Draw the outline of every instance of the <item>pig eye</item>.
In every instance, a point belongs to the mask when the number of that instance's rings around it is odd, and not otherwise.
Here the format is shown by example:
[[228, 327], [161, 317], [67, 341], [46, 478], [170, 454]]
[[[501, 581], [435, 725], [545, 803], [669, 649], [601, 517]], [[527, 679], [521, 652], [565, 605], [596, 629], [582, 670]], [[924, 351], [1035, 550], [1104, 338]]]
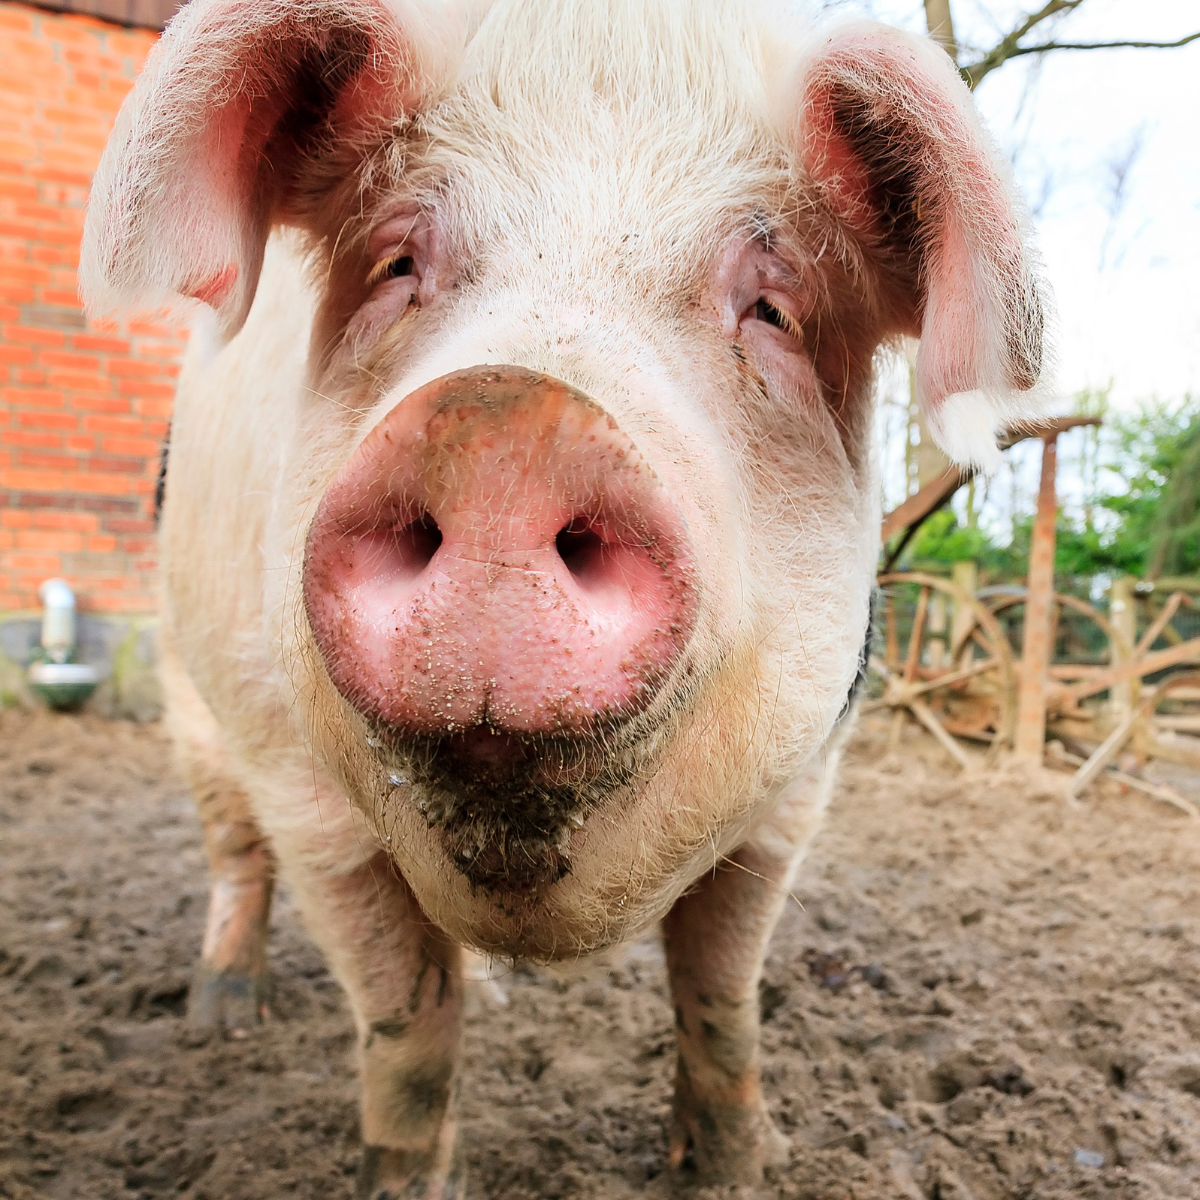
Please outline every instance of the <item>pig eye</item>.
[[776, 328], [803, 343], [803, 330], [797, 321], [788, 313], [765, 298], [759, 298], [752, 311], [754, 320], [763, 322]]
[[415, 275], [415, 262], [413, 256], [401, 253], [382, 259], [371, 271], [367, 278], [367, 285], [372, 286], [389, 279], [403, 278]]

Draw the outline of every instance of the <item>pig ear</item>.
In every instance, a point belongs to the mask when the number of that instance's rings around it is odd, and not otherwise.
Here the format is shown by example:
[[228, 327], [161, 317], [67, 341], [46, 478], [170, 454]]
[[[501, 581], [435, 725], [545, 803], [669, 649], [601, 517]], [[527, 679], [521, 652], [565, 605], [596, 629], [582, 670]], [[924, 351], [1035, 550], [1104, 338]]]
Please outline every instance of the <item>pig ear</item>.
[[798, 78], [788, 92], [797, 107], [789, 115], [804, 165], [870, 265], [886, 332], [920, 336], [915, 385], [930, 428], [942, 448], [956, 461], [994, 468], [999, 458], [994, 435], [1000, 426], [1034, 410], [1031, 393], [1043, 372], [1043, 293], [1027, 243], [1021, 210], [974, 109], [970, 94], [945, 52], [934, 43], [867, 22], [844, 26], [821, 40], [801, 59]]
[[465, 41], [464, 21], [448, 6], [411, 0], [194, 0], [171, 23], [122, 109], [94, 181], [85, 230], [80, 289], [93, 310], [156, 306], [178, 296], [198, 299], [214, 307], [226, 338], [240, 329], [253, 299], [268, 234], [274, 222], [293, 219], [302, 181], [320, 159], [376, 136], [421, 104], [447, 76]]

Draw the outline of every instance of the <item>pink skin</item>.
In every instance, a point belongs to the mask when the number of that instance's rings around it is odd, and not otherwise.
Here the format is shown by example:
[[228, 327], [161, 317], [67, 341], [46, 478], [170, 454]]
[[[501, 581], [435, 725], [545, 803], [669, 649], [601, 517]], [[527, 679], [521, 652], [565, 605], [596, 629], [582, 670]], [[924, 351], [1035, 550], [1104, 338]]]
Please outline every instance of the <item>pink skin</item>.
[[[373, 429], [327, 489], [309, 535], [304, 577], [306, 607], [316, 641], [335, 685], [363, 714], [408, 735], [455, 733], [482, 725], [504, 734], [581, 733], [644, 708], [685, 647], [696, 609], [694, 571], [684, 519], [631, 441], [593, 401], [560, 381], [519, 367], [487, 367], [454, 372], [407, 396]], [[475, 735], [464, 746], [484, 758], [503, 746]]]

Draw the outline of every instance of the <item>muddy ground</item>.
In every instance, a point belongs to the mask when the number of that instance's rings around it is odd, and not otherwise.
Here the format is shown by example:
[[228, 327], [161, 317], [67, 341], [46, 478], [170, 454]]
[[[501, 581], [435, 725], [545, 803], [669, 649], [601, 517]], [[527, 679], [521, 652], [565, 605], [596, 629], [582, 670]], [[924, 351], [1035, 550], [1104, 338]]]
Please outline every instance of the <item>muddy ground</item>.
[[[1200, 824], [1155, 801], [1111, 790], [1071, 808], [1040, 777], [1011, 771], [957, 781], [936, 750], [916, 741], [889, 761], [879, 733], [866, 730], [857, 743], [837, 798], [777, 933], [762, 992], [767, 1090], [778, 1124], [791, 1137], [791, 1162], [766, 1191], [771, 1200], [991, 1200], [1006, 1197], [1200, 1198]], [[356, 1129], [351, 1027], [344, 1002], [283, 894], [276, 909], [271, 955], [275, 982], [272, 1020], [243, 1040], [201, 1040], [182, 1019], [206, 898], [198, 825], [157, 727], [7, 712], [0, 722], [0, 1195], [15, 1200], [342, 1198], [352, 1195]], [[653, 939], [565, 976], [522, 967], [475, 986], [467, 1037], [463, 1127], [475, 1197], [490, 1200], [619, 1200], [662, 1195], [672, 1051], [660, 953]]]

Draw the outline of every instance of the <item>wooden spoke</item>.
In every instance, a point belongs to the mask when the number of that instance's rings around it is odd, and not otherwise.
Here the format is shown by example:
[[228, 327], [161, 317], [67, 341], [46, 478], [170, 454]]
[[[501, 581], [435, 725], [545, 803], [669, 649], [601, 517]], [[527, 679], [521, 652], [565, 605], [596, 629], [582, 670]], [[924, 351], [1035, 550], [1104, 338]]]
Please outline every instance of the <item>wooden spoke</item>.
[[944, 729], [931, 709], [923, 701], [913, 698], [908, 706], [920, 722], [965, 770], [973, 765], [971, 759], [948, 732]]
[[[1010, 743], [1015, 722], [1015, 679], [1011, 652], [1003, 629], [983, 604], [950, 581], [936, 576], [908, 572], [881, 576], [879, 581], [886, 603], [886, 626], [891, 666], [877, 672], [884, 685], [883, 696], [872, 703], [869, 711], [890, 708], [893, 714], [889, 747], [898, 747], [907, 714], [931, 734], [959, 766], [966, 767], [974, 761], [956, 740], [957, 736], [989, 744], [989, 758]], [[953, 607], [957, 635], [950, 653], [937, 660], [928, 654], [930, 640], [944, 635], [931, 632], [931, 614], [934, 598]], [[904, 597], [913, 602], [911, 632], [903, 628]]]
[[990, 644], [978, 625], [971, 630], [970, 640], [986, 653], [990, 653]]
[[886, 661], [888, 668], [894, 671], [898, 670], [900, 665], [900, 657], [896, 624], [895, 607], [889, 602], [886, 607]]
[[[1172, 691], [1193, 687], [1200, 682], [1200, 672], [1180, 672], [1163, 681], [1148, 695], [1116, 726], [1105, 740], [1079, 768], [1075, 775], [1070, 788], [1070, 795], [1078, 796], [1097, 778], [1109, 768], [1112, 761], [1135, 732], [1152, 718], [1159, 704], [1169, 696]], [[1168, 751], [1172, 748], [1154, 745], [1155, 739], [1151, 736], [1151, 752], [1169, 760], [1173, 757]], [[1178, 799], [1171, 790], [1158, 788], [1158, 799]], [[1185, 752], [1184, 765], [1200, 765], [1187, 760], [1196, 752]], [[1150, 790], [1143, 780], [1142, 790]], [[1121, 775], [1123, 783], [1131, 777]]]
[[1135, 647], [1133, 657], [1139, 657], [1148, 651], [1172, 619], [1185, 599], [1184, 592], [1175, 592], [1169, 598], [1161, 613], [1146, 631]]
[[948, 687], [997, 668], [999, 664], [999, 659], [993, 657], [975, 663], [971, 666], [937, 678], [911, 688], [908, 694], [912, 696], [918, 696], [934, 689]]
[[922, 586], [914, 618], [903, 677], [905, 683], [911, 683], [915, 677], [920, 658], [922, 639], [931, 590], [930, 586]]

